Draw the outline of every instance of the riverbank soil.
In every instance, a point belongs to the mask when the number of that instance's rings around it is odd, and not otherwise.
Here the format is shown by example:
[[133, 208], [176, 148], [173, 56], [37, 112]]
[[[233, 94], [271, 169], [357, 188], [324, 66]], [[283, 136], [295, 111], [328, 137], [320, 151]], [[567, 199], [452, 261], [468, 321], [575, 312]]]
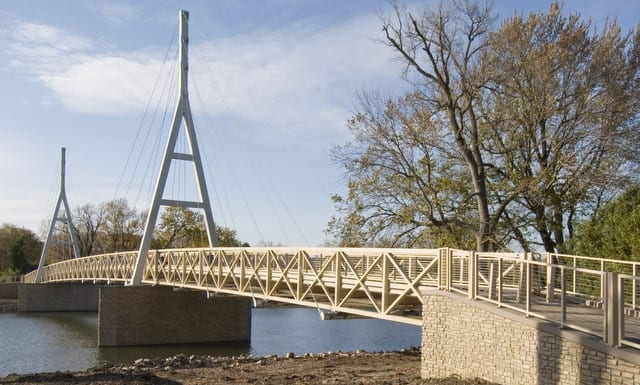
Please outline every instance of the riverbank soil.
[[464, 379], [453, 377], [442, 379], [420, 379], [420, 352], [412, 351], [373, 354], [364, 352], [350, 353], [333, 353], [310, 355], [286, 358], [274, 356], [258, 357], [219, 358], [207, 357], [187, 357], [180, 355], [169, 359], [139, 360], [132, 366], [115, 367], [107, 365], [82, 372], [27, 375], [12, 375], [0, 379], [0, 384], [47, 384], [51, 385], [66, 384], [86, 384], [109, 385], [131, 384], [186, 385], [206, 384], [263, 385], [298, 384], [321, 385], [339, 384], [386, 385], [490, 385], [493, 384], [479, 379]]

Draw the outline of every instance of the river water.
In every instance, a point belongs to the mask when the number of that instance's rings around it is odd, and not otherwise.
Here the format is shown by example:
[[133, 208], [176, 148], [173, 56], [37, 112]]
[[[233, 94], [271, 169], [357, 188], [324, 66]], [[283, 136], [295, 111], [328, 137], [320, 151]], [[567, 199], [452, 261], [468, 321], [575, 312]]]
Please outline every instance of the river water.
[[179, 353], [202, 355], [237, 355], [246, 353], [258, 356], [273, 354], [284, 355], [289, 351], [297, 354], [336, 351], [354, 351], [360, 349], [368, 351], [385, 351], [420, 345], [420, 327], [372, 319], [355, 319], [322, 321], [314, 308], [259, 308], [252, 311], [252, 335], [250, 345], [223, 344], [172, 345], [147, 347], [97, 348], [97, 313], [0, 313], [0, 377], [13, 373], [28, 373], [73, 370], [83, 370], [105, 362], [118, 363], [127, 363], [139, 358], [169, 357]]

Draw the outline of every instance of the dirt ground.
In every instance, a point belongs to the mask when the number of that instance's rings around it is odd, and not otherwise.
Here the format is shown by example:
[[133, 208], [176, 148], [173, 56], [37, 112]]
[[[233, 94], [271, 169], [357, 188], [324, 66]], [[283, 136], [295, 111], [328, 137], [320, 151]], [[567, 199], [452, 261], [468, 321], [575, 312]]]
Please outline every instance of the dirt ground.
[[137, 360], [134, 365], [118, 367], [107, 365], [76, 373], [66, 372], [49, 373], [29, 375], [11, 375], [0, 379], [0, 384], [56, 384], [86, 384], [109, 385], [131, 384], [186, 385], [206, 384], [263, 385], [298, 384], [321, 385], [339, 384], [398, 385], [489, 385], [493, 384], [480, 379], [463, 379], [456, 377], [441, 379], [420, 379], [420, 354], [418, 350], [388, 353], [329, 353], [286, 358], [277, 356], [261, 357], [242, 356], [230, 358], [198, 357], [187, 357], [182, 355], [162, 360]]

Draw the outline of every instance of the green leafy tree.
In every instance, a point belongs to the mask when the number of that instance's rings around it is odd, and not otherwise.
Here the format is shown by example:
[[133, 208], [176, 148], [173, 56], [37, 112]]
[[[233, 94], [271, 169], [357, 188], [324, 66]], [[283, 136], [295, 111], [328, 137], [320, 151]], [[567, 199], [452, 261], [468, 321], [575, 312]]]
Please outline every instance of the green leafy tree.
[[249, 243], [240, 241], [237, 237], [237, 231], [223, 226], [216, 226], [216, 233], [218, 238], [219, 246], [222, 247], [250, 247]]
[[640, 185], [630, 187], [617, 197], [595, 212], [591, 218], [580, 223], [576, 226], [574, 236], [569, 243], [569, 252], [576, 254], [602, 258], [622, 260], [640, 261], [640, 211]]
[[139, 247], [142, 234], [144, 230], [144, 214], [138, 212], [133, 208], [129, 206], [128, 202], [124, 199], [117, 199], [104, 203], [104, 215], [102, 218], [102, 230], [100, 233], [100, 241], [102, 252], [106, 253], [135, 250]]
[[637, 162], [638, 136], [637, 122], [640, 100], [637, 96], [640, 76], [639, 33], [623, 34], [616, 22], [608, 22], [598, 32], [589, 20], [581, 20], [578, 15], [563, 16], [560, 4], [553, 2], [546, 13], [539, 12], [507, 18], [499, 29], [491, 35], [490, 46], [484, 57], [488, 71], [490, 92], [485, 93], [487, 125], [485, 146], [491, 156], [485, 158], [492, 168], [494, 183], [518, 195], [509, 211], [509, 221], [524, 232], [531, 228], [540, 241], [520, 240], [526, 249], [531, 243], [542, 246], [546, 251], [565, 252], [565, 239], [571, 237], [575, 221], [598, 206], [604, 198], [617, 193], [635, 177], [633, 170]]
[[25, 251], [25, 242], [24, 238], [19, 238], [14, 244], [11, 250], [11, 255], [12, 269], [17, 272], [21, 274], [29, 270], [32, 265], [27, 261], [27, 257]]
[[[209, 243], [206, 231], [203, 214], [183, 207], [167, 207], [160, 216], [159, 222], [152, 243], [152, 248], [177, 248], [208, 247]], [[248, 246], [248, 244], [240, 242], [237, 238], [236, 231], [225, 227], [216, 226], [216, 233], [220, 247], [229, 247]]]
[[159, 220], [152, 247], [161, 249], [166, 248], [178, 248], [201, 247], [208, 245], [208, 240], [204, 225], [204, 218], [201, 213], [181, 207], [167, 207], [161, 214]]
[[18, 227], [10, 224], [3, 224], [0, 228], [0, 272], [23, 272], [27, 270], [38, 263], [42, 247], [42, 243], [34, 232], [27, 229]]

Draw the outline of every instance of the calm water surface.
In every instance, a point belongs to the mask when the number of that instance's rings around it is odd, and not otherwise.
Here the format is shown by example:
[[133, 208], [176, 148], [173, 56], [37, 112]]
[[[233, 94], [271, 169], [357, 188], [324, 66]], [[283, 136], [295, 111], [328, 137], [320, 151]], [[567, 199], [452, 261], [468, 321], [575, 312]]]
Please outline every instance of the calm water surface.
[[131, 362], [138, 358], [168, 357], [179, 353], [207, 355], [238, 355], [242, 353], [257, 355], [316, 352], [365, 350], [371, 351], [395, 350], [420, 344], [420, 328], [386, 321], [370, 319], [357, 319], [322, 321], [314, 308], [265, 308], [253, 309], [251, 345], [225, 344], [174, 345], [147, 347], [97, 348], [97, 313], [0, 313], [0, 377], [13, 373], [27, 373], [86, 369], [104, 362], [121, 363]]

